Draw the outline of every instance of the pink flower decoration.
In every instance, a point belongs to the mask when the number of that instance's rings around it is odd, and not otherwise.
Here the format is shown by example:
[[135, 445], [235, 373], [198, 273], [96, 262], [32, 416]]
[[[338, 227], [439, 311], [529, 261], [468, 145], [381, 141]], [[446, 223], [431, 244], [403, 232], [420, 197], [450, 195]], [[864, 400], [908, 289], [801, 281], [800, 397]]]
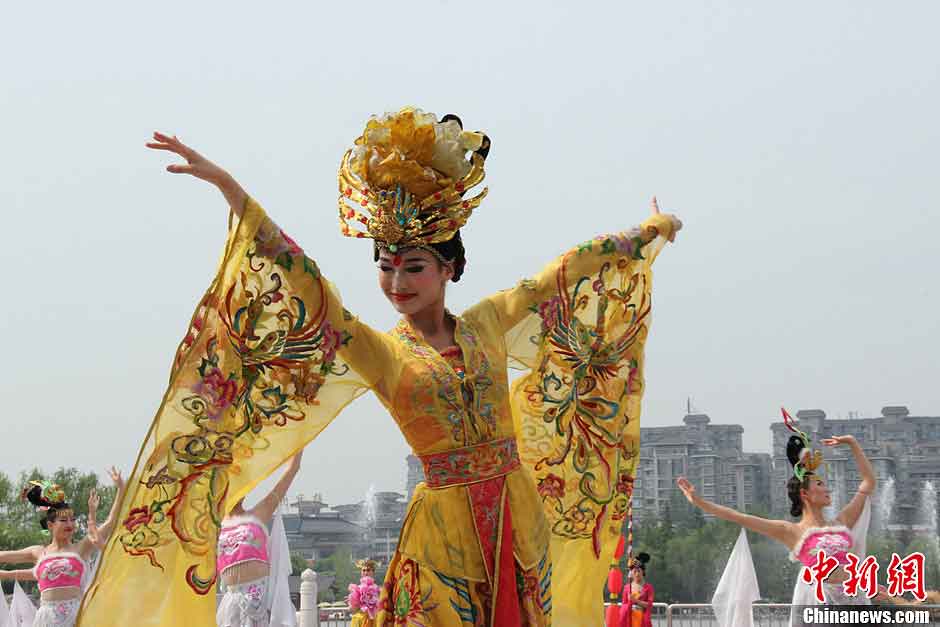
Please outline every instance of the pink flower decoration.
[[324, 322], [321, 330], [322, 336], [320, 345], [320, 349], [323, 353], [323, 363], [327, 364], [334, 361], [336, 353], [342, 342], [342, 333], [331, 326], [328, 322]]
[[270, 219], [266, 219], [259, 227], [255, 235], [256, 251], [258, 255], [274, 259], [283, 253], [287, 253], [292, 256], [304, 254], [299, 245], [274, 223]]
[[550, 330], [557, 326], [560, 318], [561, 302], [561, 298], [557, 295], [539, 304], [538, 309], [538, 313], [541, 319], [544, 330]]
[[360, 600], [362, 609], [366, 611], [370, 618], [374, 618], [377, 612], [380, 590], [371, 577], [363, 577], [360, 582], [359, 589]]
[[346, 600], [351, 609], [358, 610], [360, 609], [368, 614], [370, 618], [374, 618], [377, 613], [380, 592], [379, 588], [371, 577], [361, 577], [360, 584], [349, 584], [348, 588], [349, 592]]
[[283, 240], [287, 247], [287, 251], [292, 255], [302, 255], [303, 251], [299, 245], [282, 230], [280, 230], [280, 234]]
[[226, 408], [232, 404], [237, 396], [238, 386], [234, 380], [226, 378], [219, 368], [213, 368], [193, 387], [193, 391], [207, 399], [210, 405], [206, 412], [209, 418], [213, 420], [218, 420]]
[[565, 483], [563, 479], [555, 474], [550, 473], [546, 476], [538, 481], [537, 492], [544, 497], [548, 497], [563, 498], [565, 491]]
[[359, 586], [355, 584], [349, 584], [348, 589], [349, 594], [347, 596], [346, 601], [350, 608], [354, 610], [358, 610], [361, 606], [361, 601], [360, 597]]

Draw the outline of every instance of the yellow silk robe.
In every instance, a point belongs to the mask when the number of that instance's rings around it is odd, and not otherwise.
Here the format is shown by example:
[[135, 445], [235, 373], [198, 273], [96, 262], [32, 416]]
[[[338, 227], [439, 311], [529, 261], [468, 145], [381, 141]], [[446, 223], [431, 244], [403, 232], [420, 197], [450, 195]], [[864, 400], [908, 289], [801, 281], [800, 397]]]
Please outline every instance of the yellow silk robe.
[[[350, 401], [370, 389], [377, 394], [428, 471], [430, 485], [418, 487], [410, 505], [375, 624], [426, 625], [488, 625], [491, 617], [479, 592], [496, 584], [491, 531], [511, 513], [511, 549], [522, 594], [532, 576], [526, 624], [545, 624], [554, 612], [554, 625], [600, 625], [603, 583], [622, 523], [639, 449], [639, 419], [643, 380], [643, 349], [649, 322], [652, 260], [675, 227], [668, 216], [654, 216], [633, 230], [593, 239], [569, 251], [534, 277], [488, 298], [455, 319], [463, 371], [437, 353], [403, 321], [389, 334], [375, 331], [343, 308], [338, 295], [310, 258], [250, 199], [240, 220], [233, 221], [218, 272], [196, 310], [174, 360], [168, 390], [141, 449], [121, 510], [121, 523], [107, 545], [100, 570], [83, 603], [80, 625], [212, 625], [216, 587], [215, 548], [222, 515], [289, 457], [312, 440]], [[498, 486], [490, 523], [481, 515], [479, 487]], [[509, 387], [508, 367], [530, 371]]]

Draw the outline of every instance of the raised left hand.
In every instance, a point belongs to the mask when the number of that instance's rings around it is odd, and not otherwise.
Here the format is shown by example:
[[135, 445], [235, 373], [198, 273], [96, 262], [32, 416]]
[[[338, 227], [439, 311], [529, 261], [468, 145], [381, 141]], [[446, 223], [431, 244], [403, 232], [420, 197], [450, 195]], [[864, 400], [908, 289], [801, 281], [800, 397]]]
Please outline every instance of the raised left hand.
[[95, 489], [89, 491], [88, 506], [89, 517], [92, 518], [97, 511], [98, 506], [100, 503], [100, 498]]
[[[668, 214], [668, 216], [671, 220], [673, 224], [673, 228], [672, 232], [668, 238], [670, 242], [674, 242], [676, 233], [682, 228], [682, 222], [675, 215]], [[658, 203], [657, 198], [653, 196], [650, 203], [650, 207], [652, 215], [660, 215], [661, 213]]]
[[112, 466], [108, 471], [110, 477], [116, 488], [119, 490], [123, 489], [124, 485], [124, 481], [121, 474], [119, 470]]
[[826, 446], [832, 447], [840, 445], [850, 445], [857, 442], [856, 441], [855, 437], [851, 435], [845, 435], [841, 436], [834, 436], [829, 438], [825, 438], [821, 440], [822, 444]]

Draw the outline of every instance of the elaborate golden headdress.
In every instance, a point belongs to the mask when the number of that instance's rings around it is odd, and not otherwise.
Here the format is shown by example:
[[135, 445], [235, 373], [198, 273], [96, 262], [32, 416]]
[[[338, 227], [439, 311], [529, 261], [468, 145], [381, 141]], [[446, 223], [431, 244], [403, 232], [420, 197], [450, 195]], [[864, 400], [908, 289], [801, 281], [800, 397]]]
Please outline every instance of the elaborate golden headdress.
[[456, 116], [446, 116], [441, 122], [432, 114], [407, 106], [397, 112], [370, 119], [363, 133], [343, 157], [339, 173], [339, 214], [342, 233], [348, 237], [371, 238], [392, 252], [411, 247], [425, 248], [432, 244], [449, 240], [466, 222], [487, 193], [486, 187], [476, 196], [464, 198], [464, 194], [483, 180], [485, 151], [488, 141], [482, 133], [464, 131]]
[[367, 569], [375, 571], [378, 563], [371, 559], [360, 559], [355, 562], [356, 568], [360, 570]]

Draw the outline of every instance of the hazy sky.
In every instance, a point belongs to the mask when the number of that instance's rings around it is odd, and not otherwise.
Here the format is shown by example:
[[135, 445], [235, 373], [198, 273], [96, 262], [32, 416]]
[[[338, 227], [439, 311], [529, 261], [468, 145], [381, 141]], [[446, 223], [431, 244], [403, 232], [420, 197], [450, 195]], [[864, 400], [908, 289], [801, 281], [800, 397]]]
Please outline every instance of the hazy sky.
[[[312, 3], [14, 3], [4, 9], [0, 93], [0, 199], [3, 221], [0, 393], [4, 404], [0, 470], [9, 474], [35, 464], [100, 469], [113, 462], [129, 470], [166, 385], [172, 354], [213, 271], [225, 236], [227, 207], [208, 184], [163, 172], [168, 157], [142, 147], [154, 128], [174, 133], [230, 170], [337, 283], [349, 308], [377, 327], [392, 327], [396, 315], [378, 292], [369, 244], [341, 238], [337, 227], [335, 174], [340, 157], [370, 115], [412, 104], [439, 114], [457, 112], [469, 128], [485, 130], [494, 142], [487, 165], [490, 194], [465, 230], [469, 261], [466, 275], [448, 294], [456, 311], [528, 275], [565, 249], [594, 234], [623, 229], [644, 219], [651, 194], [682, 217], [686, 228], [656, 262], [655, 318], [649, 342], [644, 426], [678, 424], [688, 396], [717, 423], [743, 423], [746, 448], [766, 452], [779, 405], [876, 415], [884, 404], [907, 404], [914, 413], [940, 415], [937, 233], [940, 229], [937, 153], [940, 137], [936, 2], [738, 2], [703, 3], [405, 2]], [[403, 490], [407, 449], [392, 420], [371, 396], [350, 406], [309, 448], [293, 492], [322, 492], [331, 503], [358, 500], [372, 482], [377, 490]]]

